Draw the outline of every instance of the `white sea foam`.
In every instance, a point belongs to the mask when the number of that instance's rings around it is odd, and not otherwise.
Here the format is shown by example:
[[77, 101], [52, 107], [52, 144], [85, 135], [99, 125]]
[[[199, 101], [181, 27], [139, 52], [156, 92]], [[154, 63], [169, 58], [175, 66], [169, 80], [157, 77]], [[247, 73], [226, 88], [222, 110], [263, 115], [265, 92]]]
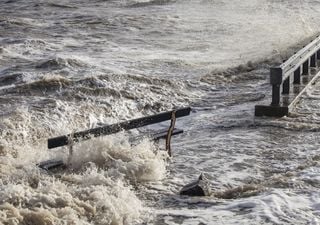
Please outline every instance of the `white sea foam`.
[[62, 224], [66, 223], [85, 224], [128, 224], [139, 223], [147, 210], [132, 190], [131, 184], [164, 179], [166, 172], [166, 153], [160, 154], [150, 141], [145, 140], [132, 147], [122, 132], [115, 137], [111, 136], [81, 143], [74, 147], [74, 152], [70, 166], [70, 171], [63, 174], [57, 179], [36, 168], [36, 164], [42, 160], [63, 157], [67, 162], [68, 154], [68, 149], [62, 149], [50, 152], [45, 149], [45, 138], [52, 129], [65, 134], [67, 126], [72, 127], [76, 122], [78, 127], [84, 126], [93, 119], [98, 120], [92, 113], [90, 121], [75, 120], [67, 122], [66, 116], [73, 117], [80, 112], [74, 112], [70, 106], [54, 101], [55, 105], [67, 115], [57, 111], [60, 123], [48, 124], [44, 125], [49, 119], [41, 113], [31, 112], [26, 108], [17, 109], [1, 121], [4, 128], [1, 135], [6, 138], [1, 140], [0, 168], [1, 186], [0, 190], [1, 216], [0, 222], [16, 224], [30, 223], [37, 224]]
[[[197, 224], [201, 222], [205, 224], [222, 224], [255, 224], [259, 223], [264, 224], [291, 224], [293, 220], [298, 224], [318, 224], [319, 212], [317, 201], [319, 201], [319, 193], [309, 193], [307, 196], [301, 197], [300, 193], [295, 193], [288, 190], [270, 190], [261, 196], [257, 197], [221, 202], [216, 206], [217, 202], [213, 199], [209, 200], [198, 200], [198, 208], [193, 210], [188, 210], [183, 208], [183, 204], [181, 204], [181, 209], [164, 209], [159, 212], [164, 216], [166, 224]], [[192, 204], [191, 199], [189, 204]], [[178, 223], [174, 221], [180, 221]]]
[[[122, 134], [116, 137], [102, 138], [98, 140], [85, 142], [74, 147], [74, 151], [69, 170], [65, 173], [61, 174], [59, 178], [55, 178], [38, 169], [35, 164], [39, 159], [49, 155], [44, 151], [39, 151], [39, 146], [35, 149], [17, 149], [19, 155], [5, 155], [10, 150], [5, 147], [1, 148], [1, 158], [0, 176], [3, 182], [0, 189], [1, 217], [0, 222], [16, 224], [26, 223], [47, 224], [62, 224], [66, 223], [87, 224], [127, 224], [138, 223], [146, 211], [141, 202], [136, 196], [129, 183], [160, 180], [165, 176], [166, 172], [166, 155], [156, 151], [150, 142], [146, 140], [133, 147], [126, 140], [121, 141]], [[67, 152], [62, 150], [61, 156], [66, 157]]]
[[125, 139], [121, 140], [121, 135], [117, 135], [116, 137], [109, 136], [85, 143], [80, 144], [78, 149], [74, 150], [74, 154], [71, 161], [72, 168], [78, 169], [88, 162], [93, 162], [102, 168], [106, 169], [109, 174], [117, 177], [119, 176], [123, 176], [134, 182], [151, 181], [161, 180], [165, 177], [166, 171], [166, 153], [162, 151], [159, 151], [146, 139], [137, 145], [132, 147], [130, 143]]
[[46, 224], [62, 224], [66, 223], [87, 224], [130, 224], [136, 222], [143, 210], [141, 203], [127, 185], [125, 187], [120, 180], [112, 180], [104, 175], [105, 174], [97, 169], [92, 168], [81, 174], [65, 174], [59, 180], [43, 175], [34, 178], [29, 176], [29, 183], [25, 182], [18, 184], [9, 184], [1, 186], [1, 212], [2, 216], [0, 221], [4, 223], [21, 224], [21, 223]]

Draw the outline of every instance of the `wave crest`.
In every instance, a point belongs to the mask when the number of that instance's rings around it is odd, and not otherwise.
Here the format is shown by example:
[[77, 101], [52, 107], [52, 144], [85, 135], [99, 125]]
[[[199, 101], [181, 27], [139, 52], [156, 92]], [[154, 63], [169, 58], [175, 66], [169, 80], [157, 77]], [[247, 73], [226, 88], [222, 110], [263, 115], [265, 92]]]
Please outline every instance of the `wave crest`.
[[35, 66], [37, 67], [35, 68], [42, 69], [57, 70], [65, 68], [71, 68], [84, 67], [85, 65], [86, 64], [80, 61], [80, 60], [69, 58], [66, 59], [57, 57], [59, 58], [49, 59], [44, 61]]

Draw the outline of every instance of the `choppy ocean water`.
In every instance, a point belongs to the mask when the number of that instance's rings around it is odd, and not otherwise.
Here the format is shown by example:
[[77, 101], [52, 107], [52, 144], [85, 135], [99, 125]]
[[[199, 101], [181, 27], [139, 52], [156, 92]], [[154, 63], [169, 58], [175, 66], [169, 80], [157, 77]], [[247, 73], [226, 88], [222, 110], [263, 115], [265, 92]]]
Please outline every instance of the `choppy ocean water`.
[[[288, 1], [256, 0], [234, 1], [216, 0], [172, 1], [168, 0], [138, 1], [129, 0], [115, 1], [61, 0], [57, 1], [13, 0], [0, 0], [0, 203], [0, 224], [249, 224], [320, 224], [319, 134], [319, 114], [320, 86], [317, 82], [303, 95], [292, 116], [279, 119], [258, 119], [253, 116], [254, 104], [269, 103], [270, 92], [268, 68], [285, 59], [307, 42], [309, 38], [318, 33], [320, 1]], [[40, 161], [57, 157], [68, 158], [68, 148], [47, 150], [46, 142], [47, 138], [97, 126], [102, 123], [110, 124], [183, 106], [191, 106], [194, 110], [189, 117], [178, 119], [177, 127], [185, 129], [184, 134], [173, 138], [173, 157], [168, 159], [162, 142], [159, 146], [146, 140], [134, 146], [130, 145], [128, 133], [124, 133], [75, 144], [70, 170], [54, 175], [44, 173], [35, 166]], [[181, 197], [177, 194], [182, 186], [197, 178], [203, 172], [210, 180], [214, 194], [210, 197], [198, 198]], [[236, 188], [243, 186], [250, 187], [248, 193]], [[221, 194], [231, 189], [236, 190], [228, 195]], [[140, 131], [132, 131], [133, 136]]]

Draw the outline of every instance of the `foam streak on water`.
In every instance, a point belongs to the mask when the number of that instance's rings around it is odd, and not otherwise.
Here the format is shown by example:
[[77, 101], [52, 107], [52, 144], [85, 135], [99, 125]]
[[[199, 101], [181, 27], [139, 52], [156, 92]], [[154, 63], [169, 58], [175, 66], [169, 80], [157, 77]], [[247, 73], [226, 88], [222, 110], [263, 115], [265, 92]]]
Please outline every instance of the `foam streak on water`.
[[[77, 0], [37, 1], [0, 0], [0, 214], [0, 224], [170, 224], [320, 224], [319, 134], [320, 122], [319, 112], [320, 86], [317, 81], [302, 97], [291, 116], [278, 119], [254, 119], [253, 110], [255, 104], [269, 104], [270, 93], [268, 68], [283, 60], [306, 43], [318, 30], [319, 1], [227, 0], [153, 0], [93, 1]], [[68, 169], [52, 174], [40, 170], [35, 164], [43, 160], [61, 158], [67, 162], [69, 149], [65, 147], [47, 151], [46, 138], [95, 127], [101, 124], [110, 124], [188, 105], [194, 109], [188, 118], [178, 119], [177, 126], [185, 130], [184, 134], [174, 138], [172, 145], [173, 157], [169, 160], [161, 141], [158, 145], [148, 140], [132, 143], [130, 137], [138, 135], [141, 131], [134, 130], [75, 144]], [[177, 194], [182, 186], [198, 177], [202, 171], [212, 183], [213, 195], [205, 198], [182, 197]], [[168, 127], [166, 123], [153, 128]]]

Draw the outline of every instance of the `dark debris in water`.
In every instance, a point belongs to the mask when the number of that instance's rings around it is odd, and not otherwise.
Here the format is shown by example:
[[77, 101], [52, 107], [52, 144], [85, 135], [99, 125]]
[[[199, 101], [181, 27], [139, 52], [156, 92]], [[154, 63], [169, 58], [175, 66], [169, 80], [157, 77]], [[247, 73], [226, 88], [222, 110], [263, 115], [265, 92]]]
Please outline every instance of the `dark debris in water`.
[[64, 4], [52, 3], [48, 3], [48, 6], [58, 8], [74, 9], [78, 8], [79, 7]]
[[66, 165], [63, 160], [46, 160], [48, 161], [39, 162], [41, 163], [37, 164], [38, 167], [46, 171], [54, 171], [62, 169], [66, 169]]
[[263, 185], [249, 184], [245, 185], [234, 188], [231, 188], [224, 191], [212, 191], [211, 189], [209, 180], [208, 180], [202, 173], [198, 179], [198, 180], [184, 186], [180, 191], [180, 195], [193, 196], [213, 196], [217, 198], [226, 199], [232, 199], [239, 198], [248, 197], [259, 194], [263, 189]]
[[23, 74], [19, 73], [16, 73], [7, 75], [3, 76], [0, 76], [0, 86], [15, 84], [21, 82], [23, 77]]
[[210, 183], [206, 177], [202, 174], [201, 174], [198, 179], [198, 180], [186, 185], [181, 189], [180, 194], [180, 195], [195, 196], [210, 196], [211, 194]]
[[144, 7], [150, 6], [163, 5], [173, 3], [177, 1], [169, 0], [153, 0], [151, 1], [142, 2], [138, 2], [131, 4], [130, 3], [127, 7], [133, 8]]

